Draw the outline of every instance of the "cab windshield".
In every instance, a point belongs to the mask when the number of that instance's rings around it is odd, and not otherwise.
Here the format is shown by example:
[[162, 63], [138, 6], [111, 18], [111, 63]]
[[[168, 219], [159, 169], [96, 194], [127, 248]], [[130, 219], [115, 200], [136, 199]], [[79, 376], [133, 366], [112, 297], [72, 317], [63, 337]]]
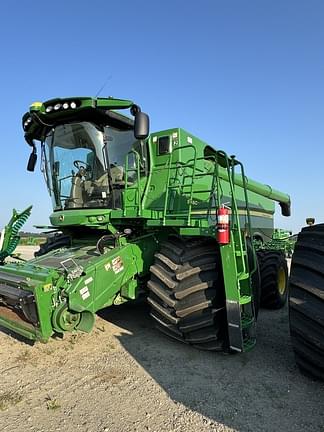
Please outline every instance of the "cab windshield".
[[138, 173], [137, 166], [145, 167], [145, 156], [141, 150], [140, 143], [135, 140], [133, 130], [124, 131], [108, 126], [101, 129], [90, 122], [79, 122], [60, 125], [52, 129], [43, 144], [43, 171], [55, 210], [79, 208], [117, 208], [121, 207], [121, 190], [125, 187], [126, 173], [127, 167], [127, 180], [128, 184], [138, 180]]

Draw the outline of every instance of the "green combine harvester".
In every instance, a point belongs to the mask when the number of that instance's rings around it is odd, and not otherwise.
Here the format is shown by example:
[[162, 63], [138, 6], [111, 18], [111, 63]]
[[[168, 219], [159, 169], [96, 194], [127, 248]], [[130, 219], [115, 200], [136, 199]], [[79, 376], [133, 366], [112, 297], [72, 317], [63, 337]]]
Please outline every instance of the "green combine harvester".
[[[35, 258], [27, 263], [9, 263], [0, 270], [0, 325], [30, 339], [46, 341], [54, 334], [77, 330], [90, 332], [95, 322], [95, 314], [98, 310], [146, 296], [156, 326], [164, 333], [181, 341], [206, 350], [241, 352], [250, 350], [256, 343], [256, 320], [260, 303], [268, 307], [280, 307], [287, 298], [287, 266], [282, 252], [274, 250], [255, 252], [253, 238], [262, 235], [264, 243], [272, 238], [275, 201], [279, 202], [283, 215], [290, 216], [290, 196], [245, 177], [243, 164], [234, 157], [212, 147], [183, 129], [175, 128], [149, 134], [149, 118], [132, 101], [108, 98], [73, 97], [32, 104], [23, 119], [25, 138], [32, 150], [27, 169], [32, 172], [36, 165], [38, 140], [41, 148], [41, 167], [53, 205], [53, 212], [50, 217], [51, 225], [43, 228], [55, 231], [41, 247]], [[130, 115], [124, 115], [125, 110], [130, 110]]]

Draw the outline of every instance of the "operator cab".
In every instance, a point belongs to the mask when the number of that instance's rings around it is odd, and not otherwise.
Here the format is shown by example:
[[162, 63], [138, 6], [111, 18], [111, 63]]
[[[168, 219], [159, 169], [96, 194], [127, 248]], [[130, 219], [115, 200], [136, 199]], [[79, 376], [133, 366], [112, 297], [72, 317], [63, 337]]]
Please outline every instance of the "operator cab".
[[[149, 117], [130, 101], [120, 100], [111, 98], [101, 99], [80, 98], [77, 102], [54, 100], [43, 103], [36, 103], [32, 105], [30, 111], [24, 115], [23, 120], [26, 141], [33, 148], [27, 167], [28, 171], [34, 171], [37, 158], [35, 140], [41, 141], [42, 159], [42, 170], [53, 204], [54, 211], [59, 210], [94, 208], [107, 208], [114, 209], [122, 207], [121, 197], [123, 189], [140, 181], [140, 178], [148, 174], [148, 161], [147, 146], [145, 141], [149, 133]], [[129, 108], [134, 117], [134, 121], [115, 110]]]
[[145, 175], [147, 168], [147, 155], [146, 148], [140, 141], [135, 139], [133, 130], [122, 130], [109, 126], [101, 128], [93, 123], [84, 121], [59, 125], [52, 129], [47, 136], [43, 145], [43, 170], [49, 191], [53, 201], [53, 206], [55, 210], [83, 208], [121, 208], [121, 190], [125, 188], [126, 177], [129, 186], [137, 180], [137, 167], [139, 163], [140, 175]]

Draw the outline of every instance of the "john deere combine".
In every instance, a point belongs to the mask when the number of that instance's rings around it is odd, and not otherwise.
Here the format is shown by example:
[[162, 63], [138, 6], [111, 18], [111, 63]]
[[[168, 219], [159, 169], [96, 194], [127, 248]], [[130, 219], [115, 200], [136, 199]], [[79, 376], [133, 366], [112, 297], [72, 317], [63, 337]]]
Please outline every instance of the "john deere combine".
[[[247, 178], [242, 165], [236, 158], [212, 147], [184, 130], [176, 128], [149, 134], [149, 119], [132, 101], [109, 98], [78, 97], [52, 100], [33, 104], [23, 118], [24, 137], [32, 150], [27, 169], [33, 172], [36, 162], [36, 141], [40, 142], [41, 166], [53, 205], [50, 230], [57, 230], [40, 249], [35, 259], [23, 264], [8, 264], [0, 269], [0, 324], [30, 339], [46, 340], [54, 334], [74, 330], [91, 331], [97, 310], [135, 299], [144, 292], [151, 307], [151, 314], [158, 328], [170, 336], [203, 349], [214, 350], [247, 351], [255, 345], [255, 324], [263, 285], [263, 297], [266, 306], [278, 307], [278, 299], [286, 299], [287, 269], [283, 255], [277, 251], [262, 251], [261, 276], [253, 242], [254, 234], [265, 233], [265, 241], [270, 240], [273, 229], [274, 201], [278, 201], [285, 216], [290, 214], [290, 197], [285, 194]], [[120, 113], [129, 109], [131, 117]]]

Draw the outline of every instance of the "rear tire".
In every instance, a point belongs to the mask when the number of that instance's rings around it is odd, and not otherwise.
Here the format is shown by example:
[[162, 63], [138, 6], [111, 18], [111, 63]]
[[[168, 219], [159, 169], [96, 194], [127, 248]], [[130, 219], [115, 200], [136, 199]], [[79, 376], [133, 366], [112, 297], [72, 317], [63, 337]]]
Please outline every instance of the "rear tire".
[[164, 333], [173, 338], [203, 350], [220, 351], [224, 350], [226, 319], [224, 293], [224, 287], [220, 261], [219, 248], [216, 242], [208, 238], [200, 239], [171, 237], [161, 244], [161, 250], [155, 254], [155, 263], [150, 267], [151, 277], [148, 283], [149, 294], [148, 302], [151, 306], [151, 315], [155, 321], [157, 328]]
[[286, 304], [288, 293], [288, 272], [287, 263], [284, 255], [281, 251], [271, 250], [259, 250], [257, 254], [260, 269], [261, 283], [261, 293], [260, 306], [264, 308], [273, 309], [280, 309]]
[[289, 288], [289, 318], [291, 339], [297, 364], [303, 373], [324, 381], [324, 224], [320, 224], [304, 228], [298, 236], [298, 238], [292, 260], [290, 281]]

